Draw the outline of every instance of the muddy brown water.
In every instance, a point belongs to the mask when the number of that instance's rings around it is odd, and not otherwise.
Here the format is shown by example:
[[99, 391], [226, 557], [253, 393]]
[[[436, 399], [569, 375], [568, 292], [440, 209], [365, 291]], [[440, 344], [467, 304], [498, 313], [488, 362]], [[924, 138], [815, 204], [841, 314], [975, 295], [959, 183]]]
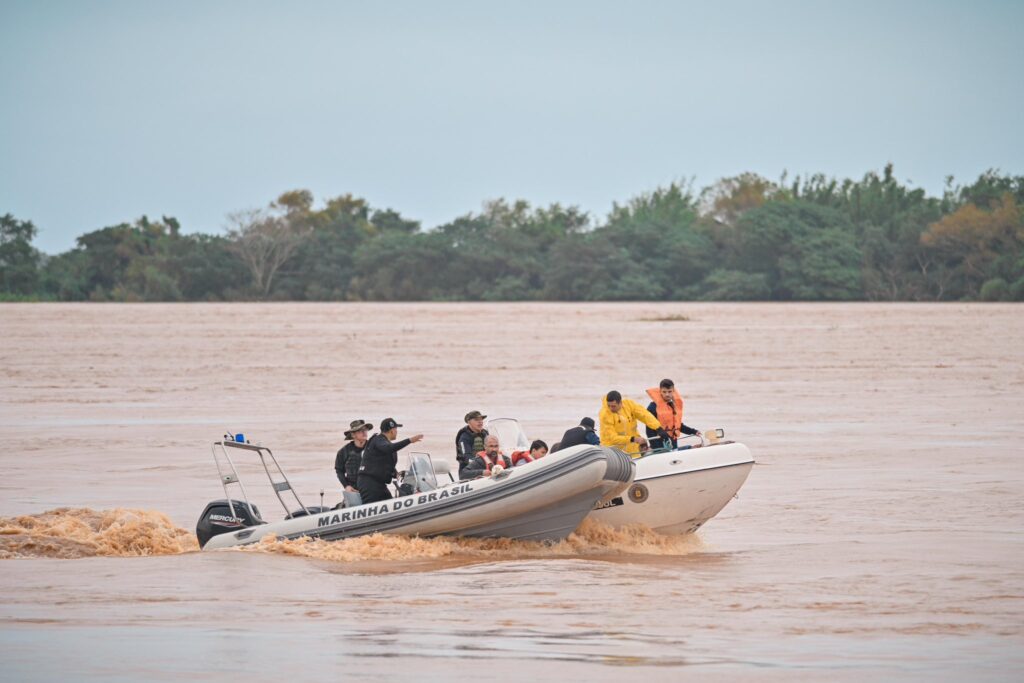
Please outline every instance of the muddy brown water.
[[[1012, 305], [674, 304], [391, 304], [0, 305], [0, 651], [4, 681], [61, 680], [504, 680], [738, 679], [797, 680], [1021, 680], [1024, 669], [1024, 307]], [[701, 428], [720, 427], [749, 446], [759, 462], [735, 501], [694, 537], [665, 540], [639, 530], [620, 535], [589, 524], [560, 545], [373, 537], [333, 544], [273, 543], [248, 551], [197, 552], [191, 532], [204, 502], [222, 496], [208, 444], [229, 429], [274, 447], [300, 495], [310, 503], [338, 498], [332, 463], [348, 419], [397, 417], [406, 434], [425, 433], [424, 450], [451, 461], [453, 435], [468, 410], [519, 418], [530, 436], [554, 441], [614, 387], [637, 400], [664, 375], [675, 379], [686, 399], [686, 422]]]

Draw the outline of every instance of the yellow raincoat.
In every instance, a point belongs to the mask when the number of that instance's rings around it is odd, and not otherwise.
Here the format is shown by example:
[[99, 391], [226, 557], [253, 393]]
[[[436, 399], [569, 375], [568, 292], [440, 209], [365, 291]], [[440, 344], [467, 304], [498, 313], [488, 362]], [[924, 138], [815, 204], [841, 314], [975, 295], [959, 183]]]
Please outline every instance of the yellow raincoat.
[[624, 398], [619, 412], [614, 413], [609, 410], [606, 396], [602, 401], [602, 407], [599, 412], [600, 439], [602, 445], [614, 447], [622, 450], [633, 457], [638, 457], [640, 453], [639, 444], [632, 442], [632, 438], [638, 436], [637, 425], [638, 420], [654, 430], [661, 428], [659, 420], [642, 406], [631, 400]]

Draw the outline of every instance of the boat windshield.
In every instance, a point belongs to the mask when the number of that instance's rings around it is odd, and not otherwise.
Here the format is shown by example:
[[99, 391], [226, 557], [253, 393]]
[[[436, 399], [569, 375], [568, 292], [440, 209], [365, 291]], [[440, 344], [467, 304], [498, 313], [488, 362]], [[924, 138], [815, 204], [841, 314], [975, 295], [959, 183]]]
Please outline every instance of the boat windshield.
[[507, 454], [517, 451], [529, 450], [531, 442], [516, 419], [510, 418], [496, 418], [488, 421], [485, 426], [489, 434], [497, 436], [501, 451]]
[[420, 452], [411, 452], [408, 457], [409, 461], [405, 480], [404, 478], [403, 483], [410, 483], [416, 492], [421, 492], [434, 490], [438, 488], [436, 477], [429, 454]]

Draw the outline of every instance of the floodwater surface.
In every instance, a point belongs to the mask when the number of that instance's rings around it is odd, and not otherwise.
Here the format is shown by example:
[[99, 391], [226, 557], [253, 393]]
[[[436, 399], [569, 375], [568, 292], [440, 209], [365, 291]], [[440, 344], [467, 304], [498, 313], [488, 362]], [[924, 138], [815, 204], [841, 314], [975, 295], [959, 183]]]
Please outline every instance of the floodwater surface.
[[[1024, 308], [1015, 305], [851, 304], [674, 304], [360, 304], [0, 305], [0, 654], [4, 681], [393, 680], [620, 680], [624, 677], [795, 680], [1021, 680], [1024, 662]], [[530, 436], [552, 442], [585, 415], [596, 416], [601, 396], [612, 388], [638, 401], [663, 377], [673, 377], [686, 400], [685, 423], [747, 443], [758, 462], [738, 497], [696, 535], [667, 539], [640, 528], [617, 532], [589, 522], [560, 544], [372, 536], [340, 542], [270, 541], [242, 550], [199, 552], [192, 531], [205, 502], [223, 497], [209, 447], [229, 430], [273, 447], [305, 504], [336, 503], [340, 496], [332, 464], [349, 420], [397, 417], [404, 435], [425, 433], [421, 449], [453, 462], [453, 437], [469, 410], [519, 419]], [[268, 518], [276, 500], [259, 501]]]

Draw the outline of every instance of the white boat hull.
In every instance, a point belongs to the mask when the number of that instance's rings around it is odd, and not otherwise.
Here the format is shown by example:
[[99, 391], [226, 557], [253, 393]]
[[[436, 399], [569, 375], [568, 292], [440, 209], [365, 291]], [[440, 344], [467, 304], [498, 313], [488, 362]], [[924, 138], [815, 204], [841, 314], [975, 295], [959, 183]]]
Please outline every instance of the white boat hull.
[[593, 519], [614, 527], [641, 524], [663, 534], [680, 535], [694, 532], [723, 509], [736, 494], [746, 480], [755, 462], [748, 448], [739, 442], [655, 454], [636, 459], [637, 472], [633, 483], [621, 497], [599, 503], [592, 514]]

